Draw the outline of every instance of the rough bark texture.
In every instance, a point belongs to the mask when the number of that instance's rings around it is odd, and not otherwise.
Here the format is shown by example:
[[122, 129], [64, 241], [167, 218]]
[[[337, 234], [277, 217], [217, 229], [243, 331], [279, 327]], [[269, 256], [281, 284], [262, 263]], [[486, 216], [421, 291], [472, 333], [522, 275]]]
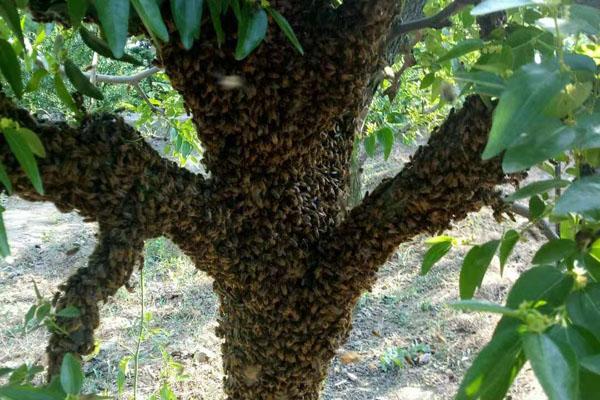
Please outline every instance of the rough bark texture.
[[[181, 49], [176, 35], [160, 50], [161, 62], [192, 115], [205, 150], [204, 159], [211, 178], [191, 174], [160, 158], [121, 119], [106, 115], [87, 117], [79, 127], [37, 121], [0, 95], [0, 117], [10, 117], [40, 134], [49, 155], [40, 162], [46, 195], [35, 194], [4, 143], [0, 144], [0, 160], [7, 166], [18, 194], [28, 199], [54, 202], [63, 211], [76, 210], [101, 226], [98, 245], [85, 269], [79, 271], [62, 286], [56, 300], [59, 308], [74, 304], [84, 312], [80, 319], [65, 322], [69, 335], [54, 334], [48, 349], [52, 374], [66, 351], [84, 354], [91, 350], [93, 330], [99, 325], [98, 305], [126, 283], [139, 260], [144, 240], [164, 234], [174, 240], [199, 268], [215, 278], [214, 287], [221, 301], [218, 334], [223, 338], [224, 388], [230, 399], [317, 399], [331, 358], [349, 333], [352, 309], [360, 294], [371, 287], [377, 269], [399, 244], [422, 232], [438, 231], [486, 204], [497, 204], [494, 186], [505, 181], [497, 160], [482, 162], [479, 156], [487, 137], [492, 114], [478, 98], [470, 98], [462, 111], [454, 112], [398, 176], [385, 182], [348, 214], [344, 209], [356, 120], [373, 93], [368, 84], [381, 67], [387, 47], [386, 34], [400, 10], [398, 0], [347, 0], [335, 11], [322, 2], [281, 0], [270, 2], [290, 20], [306, 51], [305, 57], [295, 54], [282, 34], [272, 25], [265, 43], [244, 62], [233, 60], [234, 35], [219, 49], [206, 22], [202, 40], [189, 51]], [[218, 85], [223, 76], [238, 75], [245, 85], [237, 91]], [[232, 20], [224, 26], [229, 33], [236, 30]]]

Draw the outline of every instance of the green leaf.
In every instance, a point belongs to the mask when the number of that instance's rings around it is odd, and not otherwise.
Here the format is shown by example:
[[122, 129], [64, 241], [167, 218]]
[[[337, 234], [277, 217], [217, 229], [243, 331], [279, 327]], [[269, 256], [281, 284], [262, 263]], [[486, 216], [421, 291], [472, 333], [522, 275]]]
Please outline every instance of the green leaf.
[[[518, 309], [521, 304], [526, 301], [536, 303], [542, 301], [546, 303], [544, 306], [536, 308], [541, 312], [550, 312], [556, 307], [562, 305], [572, 289], [574, 281], [572, 275], [564, 274], [556, 268], [551, 266], [539, 266], [530, 269], [521, 274], [509, 292], [506, 303], [506, 307], [513, 309]], [[521, 324], [520, 320], [508, 317], [503, 317], [496, 327], [494, 336], [501, 332], [515, 330], [517, 326]]]
[[508, 80], [506, 89], [503, 93], [496, 108], [489, 140], [483, 154], [484, 159], [492, 158], [511, 145], [524, 133], [528, 131], [538, 119], [548, 105], [548, 100], [553, 98], [565, 87], [569, 80], [569, 75], [561, 70], [557, 62], [541, 64], [529, 64], [524, 66]]
[[457, 240], [450, 236], [446, 235], [440, 235], [442, 236], [431, 237], [433, 238], [428, 238], [425, 242], [426, 244], [431, 245], [438, 243], [447, 242], [451, 242], [455, 245], [456, 241]]
[[304, 55], [304, 51], [293, 29], [289, 23], [286, 18], [277, 11], [269, 7], [267, 11], [274, 20], [297, 51], [302, 55]]
[[90, 81], [79, 69], [71, 60], [67, 59], [64, 64], [66, 74], [70, 81], [76, 89], [80, 92], [85, 95], [99, 100], [103, 100], [104, 98], [101, 91], [97, 87], [93, 85]]
[[376, 153], [376, 137], [373, 133], [365, 138], [364, 139], [364, 147], [366, 152], [369, 157], [374, 157]]
[[83, 385], [83, 381], [84, 377], [80, 362], [70, 353], [66, 353], [61, 364], [60, 377], [61, 386], [67, 394], [75, 395], [79, 394]]
[[44, 193], [41, 179], [35, 158], [26, 137], [15, 129], [4, 129], [3, 133], [10, 147], [12, 152], [27, 175], [38, 193], [42, 194]]
[[377, 130], [375, 134], [377, 137], [378, 142], [382, 145], [384, 152], [384, 158], [386, 162], [393, 148], [394, 140], [394, 132], [392, 128], [388, 126], [385, 126]]
[[174, 20], [179, 32], [182, 43], [187, 50], [191, 49], [193, 45], [194, 39], [199, 37], [203, 10], [203, 0], [171, 0], [171, 9]]
[[420, 86], [420, 89], [425, 89], [430, 86], [432, 85], [436, 78], [436, 77], [435, 73], [428, 73], [428, 74], [424, 76]]
[[572, 218], [562, 220], [559, 225], [559, 230], [560, 238], [565, 239], [575, 239], [575, 236], [577, 232], [577, 222]]
[[586, 101], [592, 93], [593, 89], [593, 84], [590, 80], [586, 82], [575, 82], [577, 83], [567, 85], [565, 89], [556, 97], [552, 101], [548, 106], [545, 114], [558, 118], [564, 118], [576, 112]]
[[9, 384], [16, 385], [22, 384], [26, 382], [28, 375], [28, 368], [26, 364], [21, 364], [20, 366], [13, 370], [9, 378]]
[[130, 6], [128, 0], [104, 0], [102, 1], [96, 1], [95, 5], [102, 28], [113, 57], [118, 59], [122, 57], [124, 53], [124, 49], [128, 35], [128, 29]]
[[580, 383], [579, 388], [580, 396], [578, 400], [584, 400], [593, 399], [600, 391], [600, 382], [599, 375], [591, 372], [584, 368], [580, 368]]
[[509, 9], [527, 6], [533, 6], [545, 3], [543, 0], [485, 0], [473, 8], [471, 12], [472, 15], [477, 16], [488, 14]]
[[63, 309], [59, 310], [55, 315], [58, 317], [69, 318], [76, 318], [80, 316], [81, 315], [80, 311], [77, 307], [73, 306], [68, 306]]
[[37, 134], [30, 130], [22, 127], [17, 130], [18, 133], [22, 135], [29, 147], [32, 152], [36, 155], [40, 157], [45, 157], [46, 153], [43, 145]]
[[599, 348], [599, 343], [595, 342], [594, 338], [574, 325], [569, 324], [565, 326], [566, 325], [555, 325], [546, 333], [556, 342], [560, 342], [571, 348], [580, 360], [591, 355], [595, 355]]
[[491, 73], [503, 75], [512, 70], [513, 69], [514, 61], [513, 51], [511, 47], [504, 45], [499, 52], [483, 53], [481, 56], [473, 66], [474, 69], [485, 71]]
[[17, 8], [17, 6], [13, 0], [0, 0], [0, 16], [2, 17], [9, 27], [17, 37], [20, 43], [23, 44], [24, 40], [23, 33], [21, 28], [20, 19]]
[[586, 113], [577, 116], [575, 129], [577, 136], [574, 147], [581, 150], [588, 149], [595, 149], [600, 148], [600, 108], [590, 114]]
[[535, 195], [530, 198], [529, 203], [529, 221], [536, 221], [540, 219], [543, 215], [546, 209], [546, 204], [539, 195]]
[[[575, 4], [568, 7], [566, 12], [562, 18], [558, 18], [557, 22], [559, 31], [564, 35], [576, 35], [580, 34], [595, 35], [600, 34], [600, 11], [593, 7]], [[536, 21], [538, 25], [547, 30], [552, 31], [556, 30], [553, 18], [543, 18]]]
[[242, 20], [238, 26], [238, 37], [235, 55], [236, 60], [242, 60], [258, 47], [265, 37], [267, 32], [268, 24], [268, 18], [266, 13], [263, 9], [253, 10], [250, 9], [242, 12]]
[[501, 241], [500, 246], [499, 252], [500, 272], [502, 276], [503, 274], [504, 268], [508, 259], [512, 252], [517, 242], [519, 241], [520, 237], [519, 233], [516, 231], [511, 229], [504, 234]]
[[0, 208], [0, 253], [2, 257], [6, 257], [10, 255], [10, 248], [8, 242], [7, 236], [2, 213], [5, 210], [2, 208]]
[[588, 284], [588, 285], [585, 289], [572, 293], [567, 300], [567, 311], [569, 316], [574, 324], [587, 330], [596, 337], [597, 340], [600, 340], [600, 284], [596, 283]]
[[219, 0], [207, 0], [208, 7], [211, 15], [211, 19], [215, 32], [219, 46], [220, 46], [224, 43], [225, 37], [224, 31], [222, 27], [221, 19], [220, 4]]
[[460, 295], [461, 299], [468, 299], [472, 298], [476, 290], [481, 284], [485, 274], [491, 262], [500, 242], [499, 240], [494, 240], [481, 245], [474, 246], [466, 255], [461, 269], [459, 281]]
[[564, 56], [564, 62], [575, 74], [577, 81], [583, 82], [590, 81], [594, 81], [597, 67], [594, 59], [588, 56], [582, 54], [572, 53], [565, 53]]
[[592, 219], [600, 219], [600, 176], [591, 176], [582, 178], [574, 182], [557, 201], [554, 211], [555, 215], [563, 216], [569, 213], [576, 213]]
[[37, 308], [37, 304], [33, 304], [29, 309], [24, 318], [24, 327], [28, 327], [27, 326], [31, 320], [35, 317], [35, 315]]
[[535, 334], [531, 333], [523, 336], [523, 347], [525, 354], [529, 360], [534, 371], [544, 390], [548, 396], [549, 400], [572, 400], [578, 397], [579, 374], [577, 360], [575, 355], [571, 349], [559, 342], [555, 342], [547, 334]]
[[[581, 367], [583, 365], [581, 360], [600, 354], [600, 344], [584, 331], [572, 325], [565, 327], [556, 325], [547, 333], [554, 341], [563, 343], [574, 351]], [[583, 400], [594, 399], [600, 391], [600, 380], [598, 375], [590, 371], [586, 368], [579, 368], [580, 390], [580, 396], [578, 400]]]
[[165, 43], [169, 41], [169, 34], [162, 17], [159, 6], [156, 0], [131, 0], [132, 3], [137, 13], [149, 32], [153, 34]]
[[455, 400], [475, 400], [479, 399], [492, 400], [503, 400], [513, 381], [524, 363], [520, 337], [516, 331], [507, 331], [496, 336], [481, 350], [464, 376]]
[[589, 274], [595, 282], [600, 282], [600, 259], [597, 258], [589, 254], [584, 254], [583, 258], [584, 262], [585, 268]]
[[82, 25], [79, 30], [81, 38], [86, 45], [91, 49], [97, 53], [105, 57], [113, 59], [119, 61], [126, 62], [136, 66], [142, 66], [143, 63], [132, 56], [128, 54], [121, 53], [122, 57], [118, 58], [114, 55], [112, 50], [109, 48], [108, 44], [86, 29]]
[[534, 264], [552, 264], [572, 255], [578, 251], [577, 245], [575, 241], [567, 239], [554, 239], [541, 246], [534, 256], [532, 262]]
[[567, 187], [571, 182], [566, 180], [556, 179], [547, 180], [537, 181], [527, 185], [521, 188], [514, 193], [506, 197], [506, 201], [512, 202], [523, 199], [528, 198], [534, 195], [545, 193], [553, 189]]
[[180, 151], [183, 157], [186, 158], [188, 157], [192, 150], [192, 147], [189, 142], [188, 143], [187, 141], [183, 143]]
[[12, 184], [3, 164], [0, 161], [0, 182], [3, 184], [7, 191], [9, 195], [12, 194], [13, 189]]
[[484, 71], [475, 71], [473, 72], [458, 72], [454, 75], [455, 81], [470, 83], [474, 85], [474, 91], [477, 93], [487, 95], [494, 97], [500, 97], [506, 88], [505, 80], [493, 73]]
[[484, 312], [516, 316], [516, 311], [506, 307], [493, 303], [487, 301], [471, 300], [460, 300], [462, 301], [453, 302], [448, 305], [453, 308], [466, 311]]
[[25, 88], [25, 92], [27, 92], [27, 93], [36, 91], [39, 87], [41, 82], [48, 74], [48, 72], [44, 69], [37, 69], [31, 76]]
[[0, 39], [0, 70], [8, 82], [17, 97], [21, 99], [23, 92], [23, 86], [21, 78], [21, 70], [19, 62], [15, 52], [11, 45], [5, 39]]
[[513, 64], [512, 69], [516, 70], [524, 65], [533, 62], [537, 51], [541, 54], [546, 54], [550, 49], [554, 49], [555, 45], [555, 40], [552, 33], [541, 30], [533, 26], [518, 26], [513, 30], [509, 30], [509, 34], [505, 43], [512, 48], [513, 58]]
[[572, 147], [576, 137], [575, 131], [572, 127], [565, 125], [557, 118], [542, 117], [537, 118], [536, 122], [532, 122], [526, 133], [516, 140], [506, 151], [504, 155], [502, 164], [503, 170], [507, 173], [514, 173], [531, 167], [545, 160], [556, 157], [566, 150]]
[[425, 254], [424, 257], [421, 269], [421, 275], [427, 274], [430, 270], [443, 256], [447, 254], [452, 247], [452, 241], [442, 241], [432, 245]]
[[122, 394], [124, 387], [124, 386], [128, 372], [129, 364], [132, 358], [131, 356], [125, 356], [120, 360], [118, 368], [117, 380], [117, 384], [118, 394]]
[[600, 261], [600, 239], [596, 239], [589, 248], [589, 254], [594, 257], [598, 260]]
[[442, 63], [459, 57], [470, 53], [480, 49], [484, 47], [484, 41], [480, 39], [466, 39], [458, 43], [445, 54], [438, 59], [436, 63]]
[[73, 99], [71, 95], [67, 89], [59, 73], [54, 75], [54, 84], [57, 95], [66, 107], [76, 114], [79, 114], [79, 110]]
[[[596, 7], [589, 6], [582, 4], [573, 4], [568, 7], [568, 18], [571, 24], [575, 25], [577, 29], [573, 31], [593, 35], [600, 35], [600, 11], [596, 3]], [[569, 33], [567, 29], [566, 33]]]
[[50, 383], [45, 387], [45, 390], [48, 394], [53, 396], [53, 399], [58, 400], [64, 400], [67, 396], [62, 387], [60, 382], [60, 378], [57, 376], [53, 376], [51, 379]]
[[597, 354], [599, 355], [590, 356], [583, 358], [580, 362], [581, 366], [594, 373], [598, 375], [600, 375], [600, 354]]
[[[46, 392], [46, 390], [38, 388], [31, 386], [0, 386], [0, 397], [5, 398], [9, 400], [58, 400], [56, 396]], [[61, 398], [58, 399], [62, 400]]]
[[51, 305], [47, 302], [45, 302], [39, 306], [36, 310], [35, 316], [38, 321], [42, 321], [44, 319], [49, 315], [51, 310]]
[[87, 11], [89, 5], [87, 0], [67, 0], [67, 4], [69, 16], [72, 26], [75, 28], [79, 27]]

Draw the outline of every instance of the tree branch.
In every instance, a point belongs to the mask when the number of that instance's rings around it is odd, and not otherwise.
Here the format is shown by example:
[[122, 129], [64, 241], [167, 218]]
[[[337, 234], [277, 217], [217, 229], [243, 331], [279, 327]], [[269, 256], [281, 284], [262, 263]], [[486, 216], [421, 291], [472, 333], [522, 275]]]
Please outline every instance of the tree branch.
[[138, 94], [146, 103], [153, 112], [160, 115], [164, 115], [165, 111], [161, 108], [154, 105], [143, 90], [139, 83], [135, 83], [132, 85]]
[[398, 245], [422, 233], [435, 233], [447, 229], [452, 221], [463, 219], [470, 212], [479, 210], [483, 205], [492, 205], [498, 213], [504, 206], [495, 189], [496, 185], [508, 182], [498, 159], [482, 161], [481, 154], [486, 143], [492, 119], [492, 110], [488, 109], [479, 97], [474, 96], [467, 99], [461, 111], [453, 111], [444, 123], [432, 135], [427, 146], [420, 148], [401, 172], [395, 177], [380, 184], [378, 188], [364, 199], [323, 243], [315, 259], [314, 282], [337, 280], [345, 288], [358, 288], [356, 296], [372, 284], [377, 270], [395, 250]]
[[228, 217], [215, 193], [212, 182], [179, 167], [174, 163], [160, 157], [133, 128], [127, 125], [121, 118], [106, 114], [85, 116], [77, 128], [61, 122], [35, 120], [27, 111], [18, 108], [0, 92], [0, 118], [8, 118], [37, 133], [46, 151], [46, 157], [36, 160], [45, 190], [43, 195], [35, 191], [3, 137], [0, 141], [0, 159], [12, 182], [16, 194], [28, 200], [53, 202], [62, 212], [76, 211], [87, 219], [99, 222], [99, 242], [86, 267], [78, 270], [61, 288], [54, 301], [58, 310], [71, 306], [77, 307], [80, 313], [77, 318], [67, 319], [59, 318], [60, 331], [53, 333], [47, 349], [49, 361], [49, 376], [58, 373], [64, 353], [70, 352], [80, 355], [91, 353], [94, 345], [93, 334], [100, 321], [99, 303], [104, 302], [122, 286], [127, 284], [136, 265], [141, 262], [144, 240], [162, 235], [172, 238], [198, 267], [218, 279], [225, 261], [219, 260], [215, 246], [225, 237]]
[[54, 301], [57, 310], [61, 310], [67, 307], [76, 307], [81, 315], [75, 318], [59, 318], [58, 323], [62, 328], [63, 332], [53, 332], [47, 348], [49, 365], [48, 370], [48, 378], [58, 374], [64, 354], [69, 353], [80, 355], [88, 354], [94, 350], [94, 330], [100, 325], [100, 314], [99, 303], [105, 302], [116, 293], [119, 288], [128, 283], [135, 267], [143, 262], [143, 232], [133, 227], [125, 226], [109, 229], [101, 224], [98, 244], [89, 258], [88, 267], [80, 269], [69, 278], [67, 282], [60, 286], [60, 291]]
[[142, 240], [163, 235], [171, 237], [191, 257], [200, 265], [209, 268], [203, 260], [213, 252], [213, 242], [224, 234], [220, 225], [226, 219], [221, 210], [221, 206], [213, 192], [212, 181], [181, 168], [176, 164], [161, 157], [144, 140], [139, 133], [129, 126], [119, 117], [107, 114], [86, 116], [78, 127], [73, 127], [63, 122], [41, 121], [32, 118], [27, 111], [18, 108], [0, 93], [0, 118], [9, 118], [37, 133], [46, 149], [46, 157], [37, 159], [45, 191], [43, 195], [36, 192], [4, 140], [0, 138], [0, 160], [4, 165], [13, 184], [16, 194], [30, 201], [51, 201], [63, 212], [76, 211], [86, 219], [98, 222], [107, 229], [124, 225], [143, 233]]
[[[143, 80], [157, 73], [162, 71], [162, 69], [158, 67], [152, 67], [140, 72], [133, 75], [125, 76], [120, 76], [100, 74], [95, 74], [95, 78], [96, 82], [100, 83], [115, 84], [127, 84], [134, 85], [139, 83]], [[89, 78], [93, 77], [91, 73], [84, 73]]]
[[420, 19], [403, 23], [394, 27], [391, 32], [390, 39], [391, 40], [412, 31], [428, 28], [438, 29], [449, 26], [450, 22], [449, 18], [460, 11], [467, 6], [476, 4], [480, 2], [480, 0], [456, 0], [438, 13], [430, 17]]
[[[560, 238], [555, 232], [551, 226], [547, 221], [542, 219], [536, 222], [536, 225], [540, 230], [546, 237], [547, 239], [552, 240]], [[518, 204], [514, 204], [510, 207], [512, 212], [525, 218], [530, 218], [530, 213], [529, 209], [525, 206]]]

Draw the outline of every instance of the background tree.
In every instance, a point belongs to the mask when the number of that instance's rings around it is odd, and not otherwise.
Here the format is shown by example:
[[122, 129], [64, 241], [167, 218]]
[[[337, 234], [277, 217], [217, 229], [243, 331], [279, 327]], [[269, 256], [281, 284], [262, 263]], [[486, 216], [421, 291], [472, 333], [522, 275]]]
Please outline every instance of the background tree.
[[[162, 235], [169, 237], [203, 270], [215, 279], [214, 288], [220, 299], [219, 335], [223, 338], [224, 388], [231, 399], [317, 399], [329, 362], [350, 331], [351, 312], [359, 296], [373, 284], [376, 271], [400, 244], [423, 232], [436, 233], [487, 204], [499, 215], [509, 210], [496, 186], [522, 179], [522, 171], [552, 158], [572, 168], [573, 181], [563, 180], [553, 168], [553, 178], [519, 190], [508, 201], [532, 196], [528, 213], [535, 223], [550, 215], [561, 223], [561, 237], [542, 247], [533, 262], [537, 265], [521, 278], [510, 293], [506, 307], [469, 301], [458, 303], [457, 307], [505, 314], [492, 341], [476, 359], [458, 394], [458, 398], [502, 398], [527, 358], [550, 398], [583, 398], [597, 391], [599, 328], [598, 249], [598, 177], [592, 174], [598, 163], [597, 62], [600, 13], [588, 5], [570, 5], [555, 1], [473, 1], [435, 2], [436, 14], [423, 18], [424, 1], [373, 0], [315, 1], [176, 0], [36, 1], [1, 0], [0, 9], [10, 41], [0, 39], [1, 69], [15, 97], [22, 96], [21, 61], [32, 76], [25, 88], [35, 90], [35, 76], [50, 75], [57, 94], [76, 118], [72, 123], [36, 118], [7, 95], [0, 95], [2, 181], [8, 189], [29, 200], [53, 202], [61, 211], [75, 211], [99, 224], [99, 239], [88, 266], [69, 278], [55, 298], [56, 322], [48, 348], [50, 376], [58, 373], [66, 353], [82, 355], [93, 351], [93, 332], [100, 322], [99, 305], [127, 283], [141, 259], [144, 240]], [[181, 135], [191, 148], [196, 139], [202, 144], [205, 174], [194, 174], [160, 157], [123, 119], [110, 113], [88, 112], [82, 94], [101, 101], [94, 65], [87, 76], [73, 63], [60, 35], [45, 61], [22, 31], [18, 8], [26, 9], [37, 22], [57, 22], [79, 32], [84, 42], [99, 54], [136, 64], [137, 60], [125, 52], [128, 35], [146, 35], [156, 47], [155, 67], [141, 74], [163, 69], [191, 117], [198, 137]], [[352, 209], [347, 208], [353, 155], [371, 100], [381, 86], [392, 100], [400, 90], [402, 74], [419, 61], [429, 71], [421, 83], [447, 103], [469, 93], [461, 110], [453, 110], [397, 176], [384, 182]], [[512, 230], [499, 240], [473, 247], [466, 257], [460, 277], [461, 298], [471, 299], [496, 251], [505, 262], [520, 235]], [[457, 13], [473, 35], [436, 56], [435, 33], [451, 25]], [[456, 243], [452, 237], [437, 237], [425, 258], [424, 273]], [[387, 124], [365, 136], [364, 147], [372, 150], [377, 139], [387, 153], [394, 139]], [[539, 194], [569, 186], [561, 198], [550, 199]], [[422, 40], [435, 49], [418, 55]], [[75, 96], [65, 87], [65, 77], [75, 86]], [[461, 83], [460, 93], [444, 77]], [[136, 78], [125, 78], [143, 93]], [[185, 154], [182, 138], [176, 150]], [[400, 56], [401, 68], [391, 68]]]

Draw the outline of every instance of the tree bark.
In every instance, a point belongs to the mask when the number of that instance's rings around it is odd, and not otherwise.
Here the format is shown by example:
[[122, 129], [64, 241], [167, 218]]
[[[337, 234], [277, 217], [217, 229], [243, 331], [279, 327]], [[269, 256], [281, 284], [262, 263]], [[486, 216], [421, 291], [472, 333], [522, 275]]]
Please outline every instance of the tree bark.
[[[63, 124], [37, 121], [0, 95], [0, 116], [12, 118], [39, 134], [49, 155], [39, 163], [46, 192], [43, 196], [34, 192], [5, 143], [0, 144], [0, 159], [7, 167], [19, 195], [31, 200], [52, 201], [63, 211], [75, 210], [100, 224], [100, 240], [85, 269], [79, 271], [64, 284], [56, 300], [58, 309], [75, 304], [83, 313], [76, 321], [62, 321], [70, 335], [54, 334], [49, 345], [50, 373], [55, 373], [65, 351], [83, 354], [91, 350], [92, 334], [99, 322], [98, 305], [126, 283], [141, 255], [143, 241], [163, 234], [173, 239], [196, 265], [212, 276], [221, 302], [217, 334], [223, 337], [224, 387], [230, 400], [317, 399], [331, 358], [346, 338], [351, 326], [351, 311], [361, 293], [371, 287], [377, 270], [399, 244], [422, 232], [438, 231], [486, 204], [499, 204], [493, 187], [506, 181], [497, 159], [484, 163], [480, 157], [491, 122], [491, 112], [478, 98], [470, 98], [462, 111], [454, 112], [398, 176], [383, 183], [348, 214], [346, 208], [352, 147], [360, 114], [374, 93], [370, 83], [384, 64], [388, 49], [387, 35], [402, 6], [398, 0], [348, 0], [336, 11], [325, 1], [278, 1], [271, 2], [291, 23], [307, 54], [296, 55], [284, 35], [272, 23], [265, 42], [243, 62], [234, 60], [235, 22], [225, 21], [228, 41], [218, 48], [209, 23], [203, 23], [203, 39], [189, 51], [183, 50], [170, 22], [172, 41], [159, 50], [160, 62], [191, 113], [205, 150], [204, 161], [211, 178], [191, 174], [158, 157], [122, 119], [109, 115], [87, 116], [77, 128]], [[234, 91], [220, 83], [226, 77], [236, 76], [245, 84]]]

